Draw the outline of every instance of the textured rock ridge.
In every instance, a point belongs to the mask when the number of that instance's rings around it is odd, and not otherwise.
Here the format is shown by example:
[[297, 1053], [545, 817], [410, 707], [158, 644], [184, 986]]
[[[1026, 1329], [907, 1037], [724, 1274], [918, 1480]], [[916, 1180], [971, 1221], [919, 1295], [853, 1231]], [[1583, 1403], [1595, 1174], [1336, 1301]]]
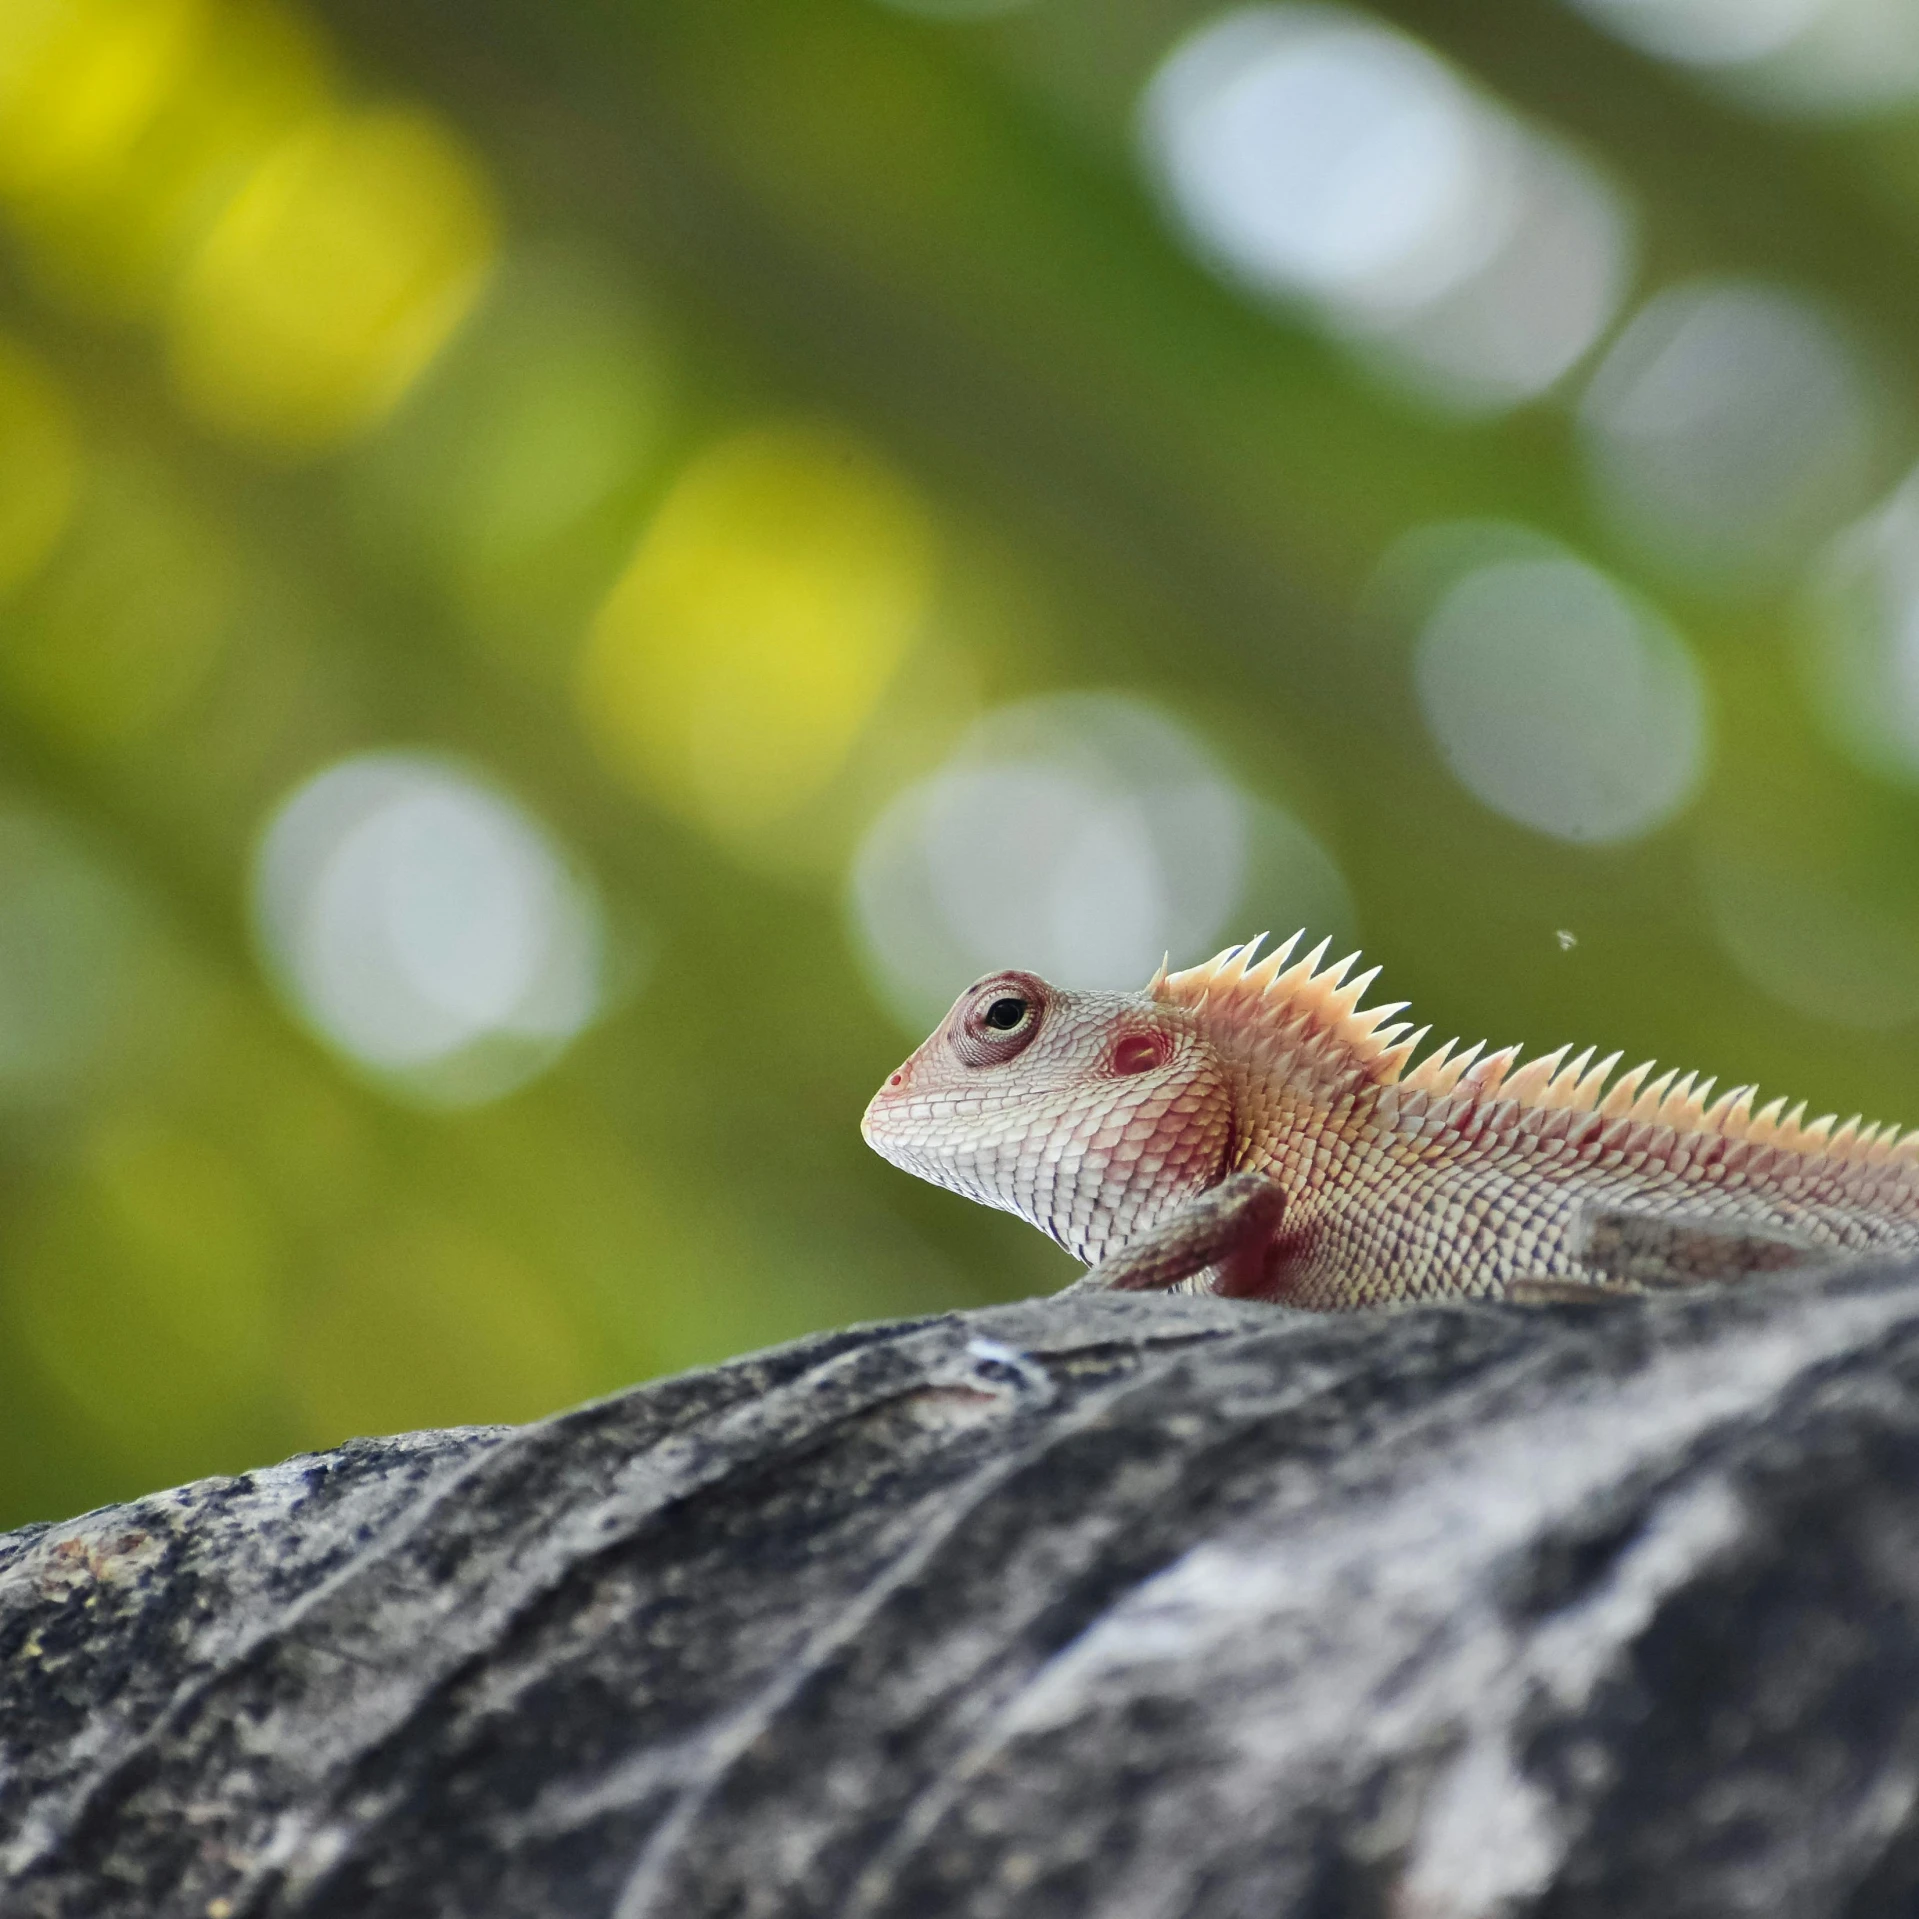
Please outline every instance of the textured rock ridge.
[[49, 1915], [545, 1915], [1120, 1916], [1364, 1915], [1895, 1914], [1919, 1900], [1919, 1266], [1891, 1266], [1659, 1301], [1320, 1319], [1214, 1300], [1083, 1296], [845, 1332], [623, 1394], [536, 1425], [372, 1440], [0, 1539], [0, 1913]]

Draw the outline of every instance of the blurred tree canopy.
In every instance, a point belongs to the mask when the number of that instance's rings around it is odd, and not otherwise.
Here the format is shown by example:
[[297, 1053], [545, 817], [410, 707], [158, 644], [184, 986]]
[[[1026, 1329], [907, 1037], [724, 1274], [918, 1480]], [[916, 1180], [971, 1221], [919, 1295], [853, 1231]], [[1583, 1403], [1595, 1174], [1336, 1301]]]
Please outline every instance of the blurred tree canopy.
[[1793, 0], [1747, 13], [1692, 0], [1408, 0], [1367, 10], [1153, 0], [657, 0], [643, 7], [576, 0], [9, 0], [0, 31], [0, 1523], [42, 1516], [373, 1429], [529, 1417], [624, 1382], [831, 1324], [1044, 1289], [1072, 1268], [1028, 1230], [898, 1178], [859, 1143], [862, 1102], [966, 976], [1004, 962], [1121, 983], [1265, 927], [1357, 941], [1436, 1031], [1548, 1047], [1578, 1037], [1872, 1116], [1919, 1122], [1919, 432], [1919, 24], [1868, 0]]

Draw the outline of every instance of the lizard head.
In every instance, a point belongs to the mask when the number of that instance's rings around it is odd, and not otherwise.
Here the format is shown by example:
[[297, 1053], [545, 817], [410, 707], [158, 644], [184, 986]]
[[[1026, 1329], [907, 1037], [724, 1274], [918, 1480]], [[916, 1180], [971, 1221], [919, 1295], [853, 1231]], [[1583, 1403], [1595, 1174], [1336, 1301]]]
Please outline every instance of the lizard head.
[[928, 1181], [1027, 1219], [1080, 1258], [1096, 1259], [1222, 1176], [1233, 1133], [1232, 1101], [1221, 1065], [1190, 1012], [1146, 993], [1068, 991], [1019, 970], [989, 975], [963, 993], [940, 1025], [887, 1080], [868, 1106], [861, 1125], [865, 1140], [888, 1161]]

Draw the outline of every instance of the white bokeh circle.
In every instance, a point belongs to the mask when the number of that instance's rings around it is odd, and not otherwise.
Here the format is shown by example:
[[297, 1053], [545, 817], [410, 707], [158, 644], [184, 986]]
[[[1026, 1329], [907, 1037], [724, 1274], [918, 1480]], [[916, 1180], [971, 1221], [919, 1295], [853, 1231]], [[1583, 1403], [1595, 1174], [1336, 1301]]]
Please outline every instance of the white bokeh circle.
[[1660, 616], [1604, 573], [1566, 554], [1493, 559], [1462, 573], [1440, 594], [1421, 626], [1413, 659], [1419, 705], [1437, 746], [1456, 777], [1487, 806], [1537, 831], [1570, 841], [1601, 844], [1627, 841], [1650, 832], [1681, 810], [1698, 786], [1707, 759], [1708, 731], [1704, 687], [1685, 644]]
[[1026, 700], [985, 716], [943, 768], [900, 793], [869, 830], [854, 861], [849, 892], [852, 931], [876, 989], [907, 1028], [924, 1028], [969, 981], [998, 966], [1021, 965], [1067, 987], [1138, 988], [1169, 951], [1176, 962], [1195, 959], [1235, 934], [1234, 914], [1255, 911], [1269, 916], [1237, 933], [1305, 924], [1333, 934], [1351, 929], [1352, 904], [1336, 864], [1291, 815], [1243, 792], [1189, 729], [1147, 701], [1113, 693], [1077, 693]]
[[593, 890], [549, 834], [507, 795], [450, 759], [390, 751], [342, 760], [305, 782], [278, 807], [258, 843], [252, 901], [256, 931], [272, 973], [303, 1022], [353, 1063], [425, 1099], [462, 1105], [497, 1096], [541, 1068], [593, 1017], [599, 1003], [603, 957], [602, 920]]

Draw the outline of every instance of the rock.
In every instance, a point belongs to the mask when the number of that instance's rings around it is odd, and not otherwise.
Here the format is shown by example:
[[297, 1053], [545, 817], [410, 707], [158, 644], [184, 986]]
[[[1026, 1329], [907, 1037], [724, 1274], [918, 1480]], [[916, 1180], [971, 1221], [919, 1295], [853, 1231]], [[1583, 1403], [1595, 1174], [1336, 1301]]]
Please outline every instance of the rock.
[[1589, 1307], [1429, 1309], [1390, 1317], [1310, 1317], [1223, 1301], [1082, 1296], [839, 1333], [607, 1399], [534, 1426], [367, 1441], [0, 1540], [0, 1912], [41, 1915], [535, 1915], [1225, 1919], [1251, 1915], [1877, 1915], [1911, 1911], [1919, 1879], [1919, 1265]]

